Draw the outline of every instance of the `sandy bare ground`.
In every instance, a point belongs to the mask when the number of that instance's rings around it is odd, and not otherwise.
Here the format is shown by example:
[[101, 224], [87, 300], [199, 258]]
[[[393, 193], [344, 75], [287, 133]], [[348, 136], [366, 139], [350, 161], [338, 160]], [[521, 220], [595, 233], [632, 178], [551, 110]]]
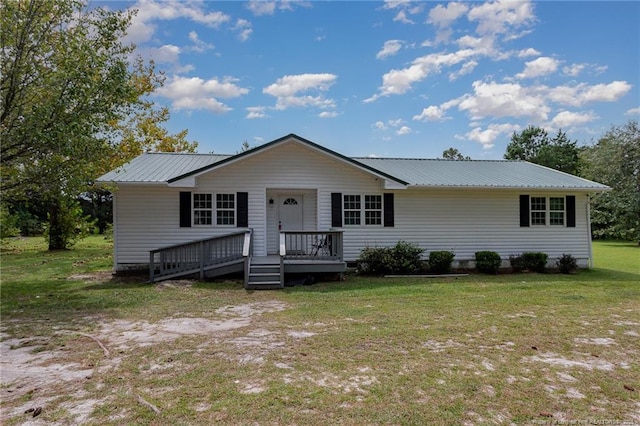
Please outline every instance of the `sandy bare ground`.
[[[88, 421], [93, 410], [104, 401], [94, 399], [84, 389], [85, 382], [119, 365], [130, 349], [164, 344], [184, 336], [204, 335], [216, 339], [228, 339], [228, 344], [237, 349], [239, 362], [261, 363], [264, 353], [283, 345], [272, 332], [249, 327], [261, 314], [285, 310], [286, 306], [282, 302], [272, 301], [217, 308], [214, 318], [191, 318], [183, 317], [167, 318], [157, 322], [116, 320], [102, 323], [98, 330], [90, 334], [59, 330], [56, 334], [83, 340], [103, 353], [99, 363], [88, 360], [78, 361], [77, 354], [70, 354], [66, 348], [47, 348], [50, 338], [40, 337], [14, 338], [3, 332], [0, 336], [0, 374], [2, 398], [1, 423], [10, 421], [22, 424], [46, 424], [42, 417], [32, 416], [37, 408], [42, 413], [54, 402], [64, 398], [66, 402], [54, 404], [66, 410], [67, 415], [59, 424], [76, 424]], [[249, 393], [260, 391], [260, 386], [253, 384], [240, 384], [241, 391]], [[158, 288], [190, 285], [183, 281], [162, 283]], [[244, 337], [231, 336], [230, 332], [244, 328], [248, 329]], [[299, 331], [300, 338], [315, 334], [307, 331]], [[147, 402], [140, 398], [143, 405]]]
[[[269, 354], [286, 349], [292, 342], [313, 338], [318, 334], [330, 332], [332, 325], [317, 323], [306, 323], [295, 329], [283, 328], [264, 320], [265, 314], [288, 310], [287, 304], [273, 300], [217, 308], [208, 318], [197, 318], [178, 315], [154, 322], [94, 319], [99, 325], [90, 333], [59, 329], [52, 336], [19, 338], [0, 333], [0, 376], [2, 401], [0, 422], [26, 425], [91, 423], [94, 410], [112, 401], [104, 392], [95, 392], [109, 387], [102, 379], [126, 361], [133, 351], [143, 347], [158, 348], [186, 337], [201, 337], [201, 347], [189, 348], [195, 350], [206, 350], [207, 345], [225, 349], [223, 355], [242, 365], [264, 365]], [[577, 337], [574, 343], [582, 350], [565, 355], [542, 351], [520, 359], [524, 369], [531, 368], [557, 367], [561, 369], [545, 389], [552, 398], [585, 399], [579, 388], [579, 378], [582, 371], [628, 371], [633, 360], [613, 362], [591, 356], [589, 348], [596, 346], [615, 348], [617, 344], [615, 336]], [[353, 371], [345, 371], [340, 374], [320, 371], [296, 371], [284, 356], [273, 365], [281, 372], [282, 382], [322, 387], [335, 394], [352, 394], [356, 403], [371, 387], [380, 383], [375, 370], [364, 365]], [[453, 348], [465, 349], [465, 342], [453, 338], [446, 340], [427, 340], [421, 345], [427, 351], [437, 353]], [[243, 394], [256, 394], [267, 391], [268, 384], [259, 379], [235, 381], [237, 392]], [[495, 361], [480, 356], [473, 365], [474, 375], [493, 374], [497, 368]], [[160, 410], [131, 388], [131, 399], [153, 411]], [[478, 423], [502, 424], [508, 421], [508, 412], [491, 419], [477, 417]], [[624, 334], [636, 336], [638, 323], [621, 322], [614, 324], [628, 330]], [[188, 280], [161, 283], [158, 289], [190, 286]], [[512, 342], [503, 342], [498, 349], [506, 353], [514, 350]], [[148, 369], [155, 372], [165, 369], [166, 365], [151, 362]], [[506, 379], [510, 383], [531, 380], [524, 376], [511, 376]], [[50, 344], [51, 340], [63, 338], [71, 339], [69, 345]], [[490, 385], [479, 390], [490, 397], [496, 392]], [[640, 403], [637, 412], [630, 414], [630, 420], [640, 423]], [[205, 402], [194, 407], [198, 413], [210, 409]], [[606, 413], [607, 401], [602, 401], [599, 414]], [[563, 420], [563, 412], [553, 412], [554, 419]], [[41, 410], [42, 414], [34, 417], [35, 410]]]

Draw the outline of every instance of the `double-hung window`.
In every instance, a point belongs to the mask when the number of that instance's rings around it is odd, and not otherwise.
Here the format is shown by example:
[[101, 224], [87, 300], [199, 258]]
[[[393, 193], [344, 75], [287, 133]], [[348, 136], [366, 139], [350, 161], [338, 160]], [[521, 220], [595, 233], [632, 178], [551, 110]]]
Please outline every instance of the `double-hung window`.
[[194, 225], [212, 225], [212, 214], [213, 210], [212, 201], [212, 194], [200, 193], [193, 193], [193, 221]]
[[549, 225], [558, 225], [562, 226], [565, 225], [565, 197], [549, 197]]
[[235, 213], [236, 209], [235, 202], [235, 194], [231, 193], [227, 194], [216, 194], [216, 225], [235, 226]]
[[368, 225], [382, 225], [383, 209], [382, 195], [348, 195], [343, 195], [344, 226], [351, 226]]
[[344, 195], [344, 201], [343, 205], [344, 211], [344, 225], [361, 225], [361, 195]]
[[530, 204], [531, 226], [544, 226], [548, 225], [557, 226], [565, 226], [565, 197], [538, 197], [532, 196], [530, 199]]
[[365, 225], [382, 225], [382, 195], [365, 195], [365, 208], [364, 212], [365, 216]]

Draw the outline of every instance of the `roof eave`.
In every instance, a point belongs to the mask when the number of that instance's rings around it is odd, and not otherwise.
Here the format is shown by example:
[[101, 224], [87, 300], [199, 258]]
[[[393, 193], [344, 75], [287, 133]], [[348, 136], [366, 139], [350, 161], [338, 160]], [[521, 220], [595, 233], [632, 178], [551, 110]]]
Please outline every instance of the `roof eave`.
[[613, 190], [609, 187], [570, 187], [566, 186], [562, 187], [538, 186], [509, 186], [487, 185], [435, 185], [413, 184], [409, 188], [434, 189], [486, 189], [509, 190], [547, 191], [558, 191], [583, 192], [587, 193], [606, 192]]

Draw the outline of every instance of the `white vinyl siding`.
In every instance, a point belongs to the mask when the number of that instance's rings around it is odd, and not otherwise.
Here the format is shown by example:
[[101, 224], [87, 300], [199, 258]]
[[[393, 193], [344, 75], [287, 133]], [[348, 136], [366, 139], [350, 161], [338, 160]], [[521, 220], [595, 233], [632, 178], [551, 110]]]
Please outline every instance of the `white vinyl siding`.
[[[351, 262], [357, 258], [361, 249], [368, 246], [391, 246], [401, 240], [416, 244], [425, 250], [424, 256], [435, 250], [453, 250], [456, 254], [456, 261], [472, 261], [476, 251], [486, 250], [497, 251], [505, 261], [510, 255], [530, 251], [542, 251], [548, 254], [551, 263], [564, 253], [570, 253], [581, 261], [581, 265], [586, 266], [589, 255], [589, 233], [587, 227], [587, 195], [576, 194], [576, 227], [559, 229], [555, 226], [521, 228], [519, 222], [519, 192], [504, 190], [447, 190], [411, 188], [403, 191], [394, 191], [395, 227], [343, 227], [345, 234], [344, 250], [346, 259]], [[328, 205], [323, 211], [323, 222], [330, 223], [330, 210]], [[331, 201], [328, 193], [318, 201], [323, 205]]]

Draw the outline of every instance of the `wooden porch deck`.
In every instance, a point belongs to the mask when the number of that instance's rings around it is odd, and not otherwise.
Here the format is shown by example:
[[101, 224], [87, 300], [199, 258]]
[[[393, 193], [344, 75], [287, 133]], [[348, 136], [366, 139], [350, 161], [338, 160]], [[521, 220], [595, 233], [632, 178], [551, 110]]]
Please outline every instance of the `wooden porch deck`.
[[218, 276], [234, 272], [244, 272], [245, 289], [263, 289], [284, 288], [285, 274], [342, 273], [346, 271], [346, 264], [342, 257], [342, 231], [289, 231], [281, 232], [279, 254], [263, 256], [252, 256], [252, 230], [247, 230], [207, 239], [190, 242], [150, 251], [150, 282], [158, 281], [185, 276], [198, 275], [202, 278]]

